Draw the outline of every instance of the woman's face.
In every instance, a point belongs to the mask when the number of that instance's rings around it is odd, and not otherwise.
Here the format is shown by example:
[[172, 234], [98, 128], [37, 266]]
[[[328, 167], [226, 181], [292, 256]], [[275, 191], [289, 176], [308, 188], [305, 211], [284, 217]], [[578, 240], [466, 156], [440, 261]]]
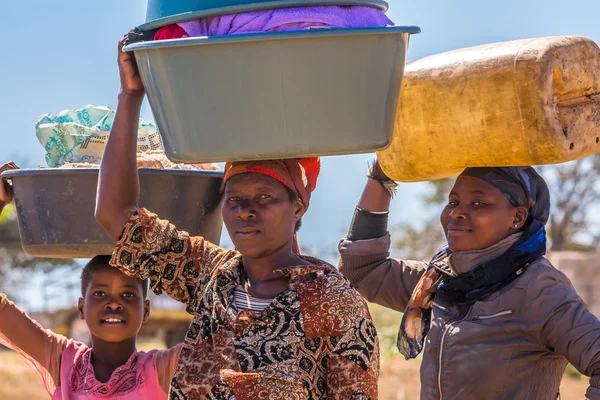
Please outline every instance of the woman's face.
[[288, 191], [284, 185], [275, 179], [261, 173], [242, 173], [234, 176], [227, 181], [222, 211], [224, 222], [230, 236], [236, 248], [244, 257], [253, 258], [261, 258], [272, 254], [286, 245], [291, 245], [295, 230], [296, 222], [301, 218], [306, 209], [300, 200], [291, 201]]
[[523, 207], [514, 207], [500, 191], [484, 180], [468, 176], [461, 176], [456, 181], [449, 195], [449, 200], [441, 215], [441, 222], [447, 239], [448, 245], [452, 251], [466, 251], [484, 249], [500, 241], [521, 229], [527, 220], [527, 209]]

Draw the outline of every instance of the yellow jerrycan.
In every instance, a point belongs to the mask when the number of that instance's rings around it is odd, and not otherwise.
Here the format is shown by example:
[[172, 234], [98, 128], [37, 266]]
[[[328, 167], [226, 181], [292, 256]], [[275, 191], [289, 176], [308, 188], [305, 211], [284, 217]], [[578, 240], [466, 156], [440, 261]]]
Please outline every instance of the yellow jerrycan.
[[413, 61], [406, 65], [392, 142], [388, 148], [377, 153], [382, 169], [393, 179], [407, 182], [431, 180], [458, 175], [465, 167], [482, 166], [518, 166], [562, 163], [600, 152], [600, 49], [592, 40], [581, 37], [544, 37], [539, 38], [489, 44], [442, 53]]

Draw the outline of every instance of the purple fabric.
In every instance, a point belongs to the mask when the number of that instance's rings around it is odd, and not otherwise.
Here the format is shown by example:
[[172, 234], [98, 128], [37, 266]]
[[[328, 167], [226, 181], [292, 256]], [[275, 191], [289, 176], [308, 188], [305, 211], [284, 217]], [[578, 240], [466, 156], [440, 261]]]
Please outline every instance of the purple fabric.
[[177, 24], [187, 32], [190, 37], [207, 36], [217, 36], [248, 33], [267, 32], [275, 32], [325, 28], [353, 28], [389, 26], [394, 24], [383, 11], [374, 7], [364, 6], [320, 6], [318, 7], [304, 7], [257, 11], [204, 18], [199, 20], [184, 22]]

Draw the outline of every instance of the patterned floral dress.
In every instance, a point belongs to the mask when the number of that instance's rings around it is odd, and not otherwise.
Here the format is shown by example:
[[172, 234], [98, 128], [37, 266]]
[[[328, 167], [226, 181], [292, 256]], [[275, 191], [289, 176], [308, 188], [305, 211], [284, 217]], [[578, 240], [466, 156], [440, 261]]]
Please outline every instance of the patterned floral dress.
[[272, 399], [377, 399], [377, 381], [379, 369], [379, 347], [376, 332], [365, 301], [344, 277], [333, 267], [319, 260], [305, 257], [312, 265], [284, 268], [278, 271], [290, 279], [289, 288], [283, 292], [259, 315], [249, 310], [238, 312], [233, 303], [233, 293], [241, 279], [242, 257], [238, 252], [225, 250], [198, 237], [191, 237], [185, 232], [177, 231], [174, 225], [141, 208], [131, 216], [118, 241], [111, 262], [125, 273], [142, 278], [149, 278], [152, 290], [158, 294], [164, 292], [187, 305], [187, 309], [194, 317], [186, 336], [170, 390], [170, 399], [235, 399], [239, 400]]

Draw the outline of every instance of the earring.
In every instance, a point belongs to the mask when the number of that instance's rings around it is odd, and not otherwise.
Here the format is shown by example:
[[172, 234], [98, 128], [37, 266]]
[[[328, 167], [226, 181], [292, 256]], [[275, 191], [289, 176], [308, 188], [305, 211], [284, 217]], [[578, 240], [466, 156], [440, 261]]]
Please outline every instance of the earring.
[[518, 224], [516, 224], [515, 223], [514, 228], [518, 228]]

